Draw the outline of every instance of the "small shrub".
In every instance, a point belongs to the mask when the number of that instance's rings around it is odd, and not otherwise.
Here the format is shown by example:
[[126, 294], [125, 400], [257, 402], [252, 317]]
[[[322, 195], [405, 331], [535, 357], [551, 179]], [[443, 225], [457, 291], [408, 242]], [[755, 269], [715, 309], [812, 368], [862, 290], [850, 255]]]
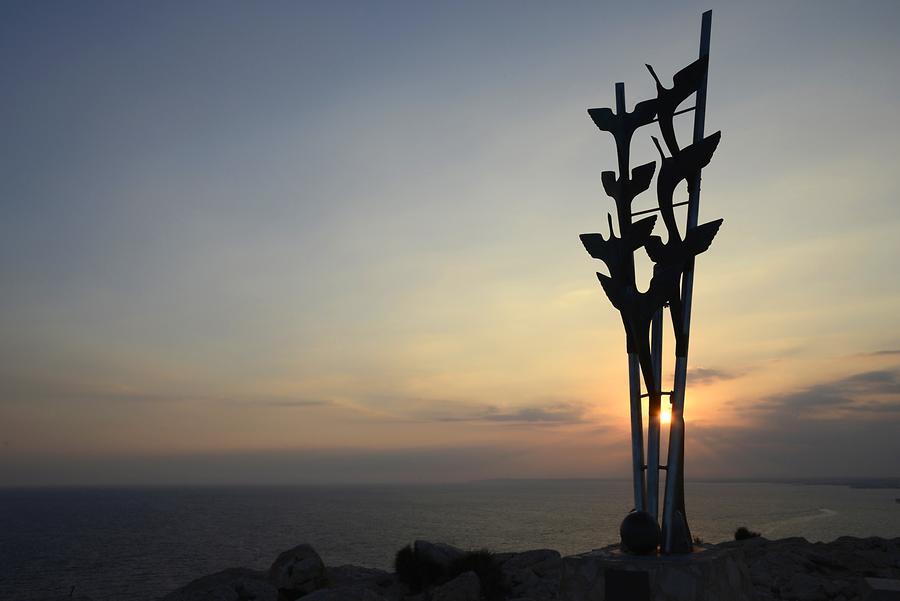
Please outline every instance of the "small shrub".
[[450, 579], [468, 571], [473, 571], [479, 579], [482, 597], [488, 601], [499, 601], [505, 598], [507, 588], [502, 570], [491, 552], [483, 549], [468, 552], [453, 562], [450, 568]]
[[741, 526], [735, 531], [734, 536], [734, 540], [744, 540], [761, 536], [759, 532], [752, 531], [745, 527]]
[[415, 563], [415, 553], [410, 545], [406, 545], [396, 553], [394, 561], [394, 570], [399, 580], [410, 587], [412, 589], [417, 590], [421, 587], [421, 583], [418, 578], [418, 573]]
[[398, 551], [395, 557], [394, 567], [399, 581], [409, 586], [412, 592], [418, 592], [425, 588], [444, 581], [446, 577], [441, 566], [436, 563], [416, 554], [414, 549], [408, 545]]

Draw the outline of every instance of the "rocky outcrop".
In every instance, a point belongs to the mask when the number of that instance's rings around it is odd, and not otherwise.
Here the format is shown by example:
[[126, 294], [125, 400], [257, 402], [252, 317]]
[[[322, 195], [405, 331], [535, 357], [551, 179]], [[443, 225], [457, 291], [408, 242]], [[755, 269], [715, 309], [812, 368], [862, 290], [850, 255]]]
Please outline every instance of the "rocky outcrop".
[[501, 568], [510, 591], [510, 599], [529, 599], [533, 601], [551, 601], [556, 599], [558, 595], [562, 560], [559, 551], [545, 549], [541, 549], [517, 553], [513, 553], [501, 563]]
[[431, 601], [480, 601], [481, 597], [480, 584], [478, 576], [473, 571], [467, 571], [446, 583], [434, 589], [431, 596]]
[[233, 568], [199, 578], [163, 597], [163, 601], [278, 601], [278, 590], [267, 578], [265, 573], [242, 568]]
[[[200, 578], [164, 597], [162, 601], [401, 601], [562, 601], [569, 599], [605, 600], [606, 583], [599, 571], [598, 553], [619, 562], [615, 577], [620, 577], [622, 571], [643, 571], [665, 598], [776, 600], [805, 601], [867, 601], [877, 583], [900, 580], [900, 539], [842, 537], [830, 543], [810, 543], [800, 537], [773, 541], [757, 538], [705, 546], [695, 557], [677, 556], [668, 558], [617, 556], [615, 547], [563, 558], [557, 551], [543, 549], [512, 553], [468, 553], [449, 545], [417, 540], [413, 546], [416, 554], [451, 570], [446, 577], [419, 590], [412, 590], [394, 574], [383, 570], [347, 565], [327, 568], [310, 545], [300, 545], [279, 555], [268, 572], [234, 568]], [[723, 593], [722, 587], [730, 587], [738, 593]], [[485, 570], [484, 561], [489, 561], [493, 569]]]
[[280, 554], [269, 569], [268, 576], [270, 582], [278, 589], [279, 601], [293, 601], [324, 586], [326, 579], [326, 571], [324, 563], [312, 547], [306, 544], [302, 544]]
[[355, 589], [328, 588], [321, 589], [303, 597], [303, 601], [387, 601], [387, 598], [373, 591], [366, 589]]
[[408, 592], [407, 588], [398, 582], [394, 574], [382, 570], [351, 565], [345, 565], [337, 567], [327, 568], [326, 573], [327, 581], [326, 588], [321, 589], [314, 594], [303, 598], [303, 601], [327, 601], [347, 599], [358, 599], [362, 601], [400, 601]]
[[767, 601], [785, 599], [800, 601], [863, 601], [871, 594], [865, 578], [900, 579], [900, 539], [842, 537], [828, 543], [810, 543], [802, 538], [771, 540], [760, 538], [722, 543], [719, 547], [736, 549], [749, 569], [755, 597], [758, 601]]

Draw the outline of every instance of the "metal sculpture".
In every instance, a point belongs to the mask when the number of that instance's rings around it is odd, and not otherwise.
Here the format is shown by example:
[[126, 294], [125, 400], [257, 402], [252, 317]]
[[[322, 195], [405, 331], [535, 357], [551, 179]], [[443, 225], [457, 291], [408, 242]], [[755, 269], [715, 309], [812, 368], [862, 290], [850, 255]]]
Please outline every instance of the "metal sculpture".
[[[721, 219], [698, 225], [701, 169], [709, 163], [721, 138], [721, 131], [704, 137], [711, 11], [705, 12], [702, 19], [700, 58], [674, 75], [671, 89], [664, 86], [651, 65], [646, 65], [656, 84], [657, 97], [637, 104], [632, 112], [626, 112], [624, 83], [616, 83], [616, 111], [609, 108], [588, 109], [590, 117], [600, 130], [612, 133], [616, 143], [618, 172], [604, 171], [600, 176], [606, 194], [614, 200], [619, 236], [615, 234], [612, 216], [608, 215], [609, 237], [597, 233], [581, 234], [580, 239], [591, 256], [604, 262], [610, 274], [596, 273], [603, 290], [621, 316], [626, 333], [630, 394], [634, 502], [636, 511], [648, 513], [658, 523], [659, 471], [666, 471], [660, 546], [663, 553], [683, 553], [692, 551], [692, 538], [687, 521], [684, 500], [684, 406], [695, 257], [709, 248], [722, 223]], [[650, 188], [656, 168], [656, 161], [630, 168], [630, 144], [636, 131], [657, 121], [665, 150], [656, 137], [651, 137], [661, 157], [656, 186], [657, 208], [632, 212], [633, 199]], [[669, 307], [675, 342], [675, 371], [672, 391], [662, 391], [662, 314]], [[641, 293], [635, 282], [634, 253], [643, 247], [654, 265], [648, 289]], [[662, 396], [672, 402], [667, 465], [659, 465]], [[692, 111], [694, 115], [692, 143], [682, 148], [675, 134], [674, 117]], [[641, 400], [648, 397], [647, 460], [645, 464]], [[656, 214], [633, 221], [636, 216], [658, 212], [666, 231], [666, 241], [653, 233], [657, 218]], [[676, 221], [675, 207], [687, 205], [687, 219], [683, 237]], [[681, 181], [687, 181], [688, 201], [675, 202], [675, 192]], [[696, 95], [695, 107], [682, 110], [678, 107], [692, 95]], [[641, 378], [647, 393], [641, 395]]]

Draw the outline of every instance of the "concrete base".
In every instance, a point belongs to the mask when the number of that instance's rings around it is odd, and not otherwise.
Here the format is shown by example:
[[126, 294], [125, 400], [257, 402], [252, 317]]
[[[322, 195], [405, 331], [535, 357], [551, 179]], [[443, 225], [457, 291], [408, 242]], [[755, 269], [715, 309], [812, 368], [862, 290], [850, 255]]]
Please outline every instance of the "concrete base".
[[704, 548], [698, 545], [696, 552], [684, 555], [638, 556], [624, 554], [615, 546], [563, 558], [559, 601], [751, 601], [752, 587], [749, 570], [740, 555], [731, 549]]

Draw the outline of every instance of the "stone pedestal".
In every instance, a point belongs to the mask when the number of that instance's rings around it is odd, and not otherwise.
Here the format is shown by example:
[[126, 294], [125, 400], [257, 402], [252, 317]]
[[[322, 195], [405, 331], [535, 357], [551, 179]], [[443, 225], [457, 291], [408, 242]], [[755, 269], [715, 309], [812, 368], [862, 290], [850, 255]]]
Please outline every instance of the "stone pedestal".
[[751, 601], [752, 587], [749, 571], [740, 554], [731, 549], [705, 548], [701, 546], [695, 552], [683, 555], [635, 556], [622, 553], [617, 546], [563, 558], [559, 601], [723, 601]]

